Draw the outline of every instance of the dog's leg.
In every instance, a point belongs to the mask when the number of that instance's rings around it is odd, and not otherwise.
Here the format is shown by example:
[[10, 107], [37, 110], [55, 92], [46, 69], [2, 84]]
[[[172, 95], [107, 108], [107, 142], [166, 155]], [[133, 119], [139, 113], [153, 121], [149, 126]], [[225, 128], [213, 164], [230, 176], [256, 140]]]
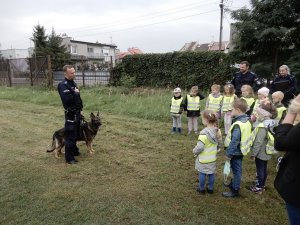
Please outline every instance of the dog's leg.
[[56, 147], [54, 151], [54, 154], [55, 158], [60, 158], [61, 151], [62, 147], [60, 143], [59, 144], [59, 140], [55, 139], [56, 144], [55, 148]]
[[92, 142], [90, 141], [86, 141], [86, 143], [87, 149], [89, 154], [91, 154], [95, 151], [92, 149]]

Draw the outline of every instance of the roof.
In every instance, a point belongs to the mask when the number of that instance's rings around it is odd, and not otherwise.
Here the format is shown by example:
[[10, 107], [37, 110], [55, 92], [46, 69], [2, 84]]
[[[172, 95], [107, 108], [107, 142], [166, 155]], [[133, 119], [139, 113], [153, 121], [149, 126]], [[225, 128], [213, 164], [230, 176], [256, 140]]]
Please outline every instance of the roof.
[[[180, 50], [181, 51], [194, 51], [198, 52], [209, 51], [219, 51], [219, 42], [215, 42], [213, 41], [209, 43], [199, 44], [198, 42], [194, 42], [186, 43], [185, 44]], [[229, 42], [228, 41], [224, 41], [223, 43], [222, 41], [221, 51], [227, 50], [226, 49], [227, 47]]]
[[144, 54], [140, 49], [136, 47], [131, 47], [133, 48], [128, 48], [128, 51], [126, 52], [121, 52], [117, 54], [117, 58], [119, 59], [123, 59], [125, 56], [129, 55]]
[[109, 44], [99, 43], [87, 42], [74, 40], [70, 40], [71, 43], [78, 43], [91, 45], [104, 46], [113, 47], [111, 48], [116, 48], [117, 46], [113, 44]]

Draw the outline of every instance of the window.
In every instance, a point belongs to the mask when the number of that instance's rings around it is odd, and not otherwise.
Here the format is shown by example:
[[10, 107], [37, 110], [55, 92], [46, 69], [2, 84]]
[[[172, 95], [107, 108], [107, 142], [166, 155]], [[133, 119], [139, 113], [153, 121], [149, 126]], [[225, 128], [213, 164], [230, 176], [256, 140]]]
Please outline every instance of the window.
[[94, 51], [94, 49], [92, 48], [87, 48], [88, 53], [93, 53]]
[[77, 46], [75, 45], [71, 45], [70, 48], [71, 54], [77, 54]]

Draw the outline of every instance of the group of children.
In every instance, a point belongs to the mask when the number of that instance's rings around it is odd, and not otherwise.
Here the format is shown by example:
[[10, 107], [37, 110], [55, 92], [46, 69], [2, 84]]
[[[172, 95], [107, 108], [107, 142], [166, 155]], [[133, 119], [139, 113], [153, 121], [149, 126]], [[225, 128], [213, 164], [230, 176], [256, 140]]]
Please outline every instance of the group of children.
[[[282, 92], [276, 92], [271, 95], [271, 99], [269, 99], [269, 89], [265, 87], [258, 90], [256, 100], [252, 87], [248, 85], [241, 86], [242, 95], [239, 99], [235, 94], [235, 90], [232, 84], [225, 84], [222, 96], [220, 85], [214, 84], [211, 88], [211, 92], [206, 100], [205, 109], [201, 114], [202, 123], [206, 127], [199, 132], [198, 142], [193, 151], [196, 158], [195, 164], [195, 168], [199, 173], [199, 184], [197, 191], [201, 194], [209, 193], [210, 194], [214, 192], [214, 186], [216, 167], [217, 154], [220, 150], [220, 147], [224, 144], [226, 157], [230, 164], [233, 177], [230, 184], [226, 185], [230, 190], [221, 194], [225, 197], [235, 197], [239, 196], [242, 176], [242, 162], [244, 156], [251, 152], [251, 159], [255, 160], [256, 170], [256, 181], [249, 188], [250, 191], [257, 193], [262, 193], [265, 187], [267, 176], [267, 163], [275, 152], [274, 145], [274, 138], [270, 131], [282, 121], [286, 113], [286, 109], [281, 102], [284, 96]], [[183, 112], [187, 112], [188, 124], [188, 135], [192, 132], [198, 133], [198, 118], [200, 115], [200, 100], [206, 98], [198, 92], [198, 86], [193, 86], [190, 91], [184, 99], [181, 95], [181, 91], [178, 87], [174, 91], [174, 96], [171, 103], [171, 113], [173, 120], [173, 132], [182, 132], [181, 121]], [[219, 126], [221, 120], [224, 125], [225, 139], [223, 144], [221, 131]], [[207, 188], [205, 188], [207, 176], [208, 180]]]

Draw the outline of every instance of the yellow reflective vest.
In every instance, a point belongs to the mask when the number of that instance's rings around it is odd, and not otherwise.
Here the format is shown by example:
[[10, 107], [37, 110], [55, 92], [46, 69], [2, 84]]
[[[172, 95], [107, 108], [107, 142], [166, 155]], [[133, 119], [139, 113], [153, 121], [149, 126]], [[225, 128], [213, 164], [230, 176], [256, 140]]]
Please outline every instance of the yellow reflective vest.
[[232, 110], [232, 104], [234, 101], [236, 97], [236, 95], [232, 95], [234, 96], [223, 96], [222, 108], [222, 112], [227, 112]]
[[231, 136], [232, 130], [235, 125], [238, 125], [240, 129], [241, 133], [241, 137], [240, 148], [243, 155], [247, 155], [249, 153], [251, 144], [252, 144], [251, 139], [251, 131], [252, 127], [250, 122], [248, 120], [245, 122], [237, 121], [232, 124], [225, 139], [224, 144], [225, 147], [228, 147], [231, 141]]
[[223, 97], [221, 94], [220, 96], [216, 98], [211, 94], [209, 94], [207, 101], [207, 110], [211, 110], [215, 112], [219, 112], [221, 108], [221, 104], [223, 99]]
[[277, 115], [276, 120], [278, 123], [281, 119], [284, 112], [286, 112], [287, 108], [283, 106], [279, 107], [277, 109]]
[[200, 110], [200, 97], [198, 96], [193, 97], [189, 95], [187, 95], [188, 104], [187, 105], [187, 110], [192, 111], [196, 111]]
[[248, 107], [251, 108], [251, 107], [255, 100], [253, 97], [248, 98], [242, 97], [240, 98], [243, 99], [247, 102]]
[[[274, 147], [274, 138], [272, 134], [268, 131], [267, 130], [268, 143], [267, 141], [266, 150], [266, 154], [271, 155], [271, 154], [275, 154], [277, 152]], [[264, 123], [259, 123], [256, 128], [255, 128], [251, 134], [251, 147], [257, 135], [259, 129], [262, 128], [266, 129], [263, 124]]]
[[179, 113], [180, 111], [180, 107], [183, 100], [183, 97], [182, 97], [178, 99], [176, 99], [173, 97], [171, 101], [171, 107], [170, 112], [173, 113]]
[[200, 134], [198, 140], [201, 141], [204, 145], [204, 149], [198, 156], [199, 162], [204, 164], [207, 163], [215, 162], [217, 157], [216, 158], [217, 152], [217, 147], [218, 147], [217, 143], [214, 143], [210, 142], [210, 141], [205, 134]]

